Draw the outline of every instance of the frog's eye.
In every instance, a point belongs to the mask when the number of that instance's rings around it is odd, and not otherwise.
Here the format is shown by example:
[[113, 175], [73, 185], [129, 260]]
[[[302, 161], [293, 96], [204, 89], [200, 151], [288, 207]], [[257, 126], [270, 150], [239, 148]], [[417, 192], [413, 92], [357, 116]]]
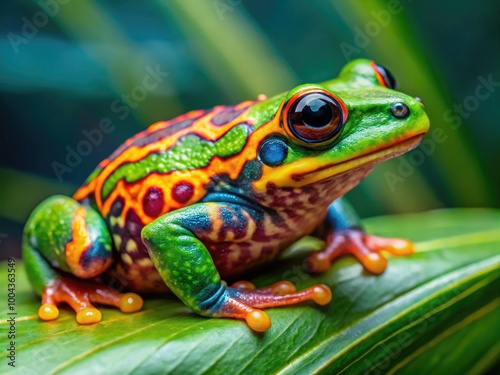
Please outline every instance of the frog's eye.
[[396, 90], [397, 88], [397, 82], [395, 78], [391, 72], [386, 68], [371, 61], [371, 65], [374, 70], [378, 80], [382, 86], [392, 89]]
[[347, 117], [347, 109], [341, 100], [328, 93], [320, 91], [310, 91], [296, 94], [289, 101], [285, 107], [283, 113], [283, 117], [285, 128], [290, 135], [302, 144], [318, 146], [328, 143], [334, 140], [339, 136]]

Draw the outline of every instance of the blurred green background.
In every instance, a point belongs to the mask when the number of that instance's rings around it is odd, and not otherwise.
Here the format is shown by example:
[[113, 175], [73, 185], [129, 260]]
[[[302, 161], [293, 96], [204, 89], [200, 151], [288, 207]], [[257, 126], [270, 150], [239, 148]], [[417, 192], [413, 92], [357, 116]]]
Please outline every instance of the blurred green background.
[[[423, 98], [434, 129], [440, 129], [436, 138], [429, 134], [420, 148], [379, 167], [348, 196], [362, 217], [412, 212], [444, 207], [500, 207], [500, 132], [499, 119], [500, 55], [500, 2], [493, 0], [474, 2], [449, 0], [441, 1], [322, 1], [156, 0], [146, 2], [134, 1], [19, 0], [0, 3], [0, 113], [1, 119], [0, 158], [0, 245], [3, 259], [12, 254], [19, 255], [22, 226], [33, 207], [48, 195], [71, 194], [97, 164], [126, 139], [156, 121], [172, 118], [189, 110], [224, 104], [234, 104], [262, 93], [272, 95], [306, 82], [318, 82], [334, 77], [349, 59], [368, 57], [389, 68], [399, 81], [401, 91]], [[84, 133], [97, 129], [102, 120], [110, 122], [112, 130], [64, 171], [57, 173], [54, 168], [67, 163], [66, 156], [87, 138]], [[157, 87], [149, 90], [138, 89], [150, 70], [157, 71]]]

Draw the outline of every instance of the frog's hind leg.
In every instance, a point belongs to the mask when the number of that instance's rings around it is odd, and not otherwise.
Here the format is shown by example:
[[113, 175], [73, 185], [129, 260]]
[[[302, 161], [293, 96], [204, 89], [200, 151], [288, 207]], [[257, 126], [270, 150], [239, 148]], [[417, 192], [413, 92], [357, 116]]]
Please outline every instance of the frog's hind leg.
[[77, 321], [82, 324], [97, 323], [102, 317], [100, 311], [91, 304], [96, 303], [113, 305], [125, 312], [138, 311], [142, 306], [142, 298], [132, 293], [123, 294], [105, 286], [88, 280], [82, 281], [78, 279], [91, 279], [105, 271], [112, 264], [111, 240], [104, 221], [97, 212], [88, 206], [84, 206], [69, 197], [55, 196], [43, 201], [32, 214], [25, 227], [23, 239], [23, 256], [29, 279], [37, 294], [42, 295], [42, 304], [37, 314], [43, 320], [52, 320], [57, 318], [59, 314], [58, 306], [62, 303], [67, 303], [77, 312]]
[[229, 246], [233, 243], [250, 241], [259, 229], [266, 227], [262, 223], [266, 220], [272, 220], [267, 213], [230, 203], [199, 203], [164, 215], [146, 226], [142, 232], [142, 238], [148, 249], [155, 265], [167, 285], [182, 301], [185, 305], [201, 315], [213, 317], [243, 319], [254, 331], [265, 331], [270, 328], [271, 323], [267, 314], [259, 309], [295, 304], [310, 300], [322, 305], [327, 304], [331, 298], [331, 291], [326, 285], [317, 285], [296, 293], [294, 286], [287, 282], [280, 282], [266, 288], [256, 289], [250, 282], [239, 282], [230, 287], [222, 282], [206, 245], [217, 244]]

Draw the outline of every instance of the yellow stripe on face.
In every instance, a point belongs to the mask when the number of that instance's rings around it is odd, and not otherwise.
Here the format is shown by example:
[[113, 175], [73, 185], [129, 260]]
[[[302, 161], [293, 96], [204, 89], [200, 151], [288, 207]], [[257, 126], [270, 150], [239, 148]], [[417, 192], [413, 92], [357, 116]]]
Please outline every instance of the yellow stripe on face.
[[82, 255], [91, 245], [90, 235], [88, 227], [85, 220], [86, 216], [86, 210], [82, 207], [78, 207], [76, 211], [71, 225], [72, 231], [72, 240], [66, 244], [65, 250], [66, 260], [67, 264], [75, 275], [78, 276], [78, 273], [81, 268], [79, 263]]
[[290, 164], [278, 168], [274, 168], [266, 166], [263, 169], [262, 178], [254, 182], [253, 186], [256, 191], [265, 191], [266, 183], [273, 182], [279, 186], [296, 187], [301, 187], [319, 182], [366, 165], [379, 162], [402, 154], [417, 146], [421, 139], [422, 135], [416, 135], [382, 149], [377, 150], [346, 161], [335, 164], [326, 162], [320, 163], [317, 158], [311, 157], [307, 157]]

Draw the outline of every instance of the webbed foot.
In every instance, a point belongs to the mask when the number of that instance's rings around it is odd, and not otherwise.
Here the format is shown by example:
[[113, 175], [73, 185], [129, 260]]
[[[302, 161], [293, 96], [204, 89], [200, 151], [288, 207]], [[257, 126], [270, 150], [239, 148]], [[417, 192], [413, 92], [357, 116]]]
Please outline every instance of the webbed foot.
[[141, 297], [134, 293], [121, 293], [108, 287], [98, 284], [85, 281], [85, 283], [65, 277], [55, 280], [44, 288], [42, 299], [42, 304], [38, 311], [40, 319], [47, 321], [56, 319], [59, 315], [59, 311], [58, 306], [62, 303], [67, 303], [76, 313], [76, 319], [79, 324], [91, 324], [100, 322], [102, 318], [102, 314], [92, 303], [115, 306], [125, 313], [129, 313], [139, 311], [143, 305], [143, 301]]
[[414, 253], [414, 245], [411, 241], [399, 238], [387, 238], [370, 235], [359, 229], [344, 229], [332, 233], [327, 240], [327, 246], [325, 250], [311, 254], [308, 258], [308, 263], [313, 272], [321, 273], [326, 271], [334, 260], [344, 254], [350, 254], [356, 257], [367, 271], [376, 274], [380, 274], [385, 271], [388, 261], [379, 251], [386, 251], [393, 255], [409, 255]]

